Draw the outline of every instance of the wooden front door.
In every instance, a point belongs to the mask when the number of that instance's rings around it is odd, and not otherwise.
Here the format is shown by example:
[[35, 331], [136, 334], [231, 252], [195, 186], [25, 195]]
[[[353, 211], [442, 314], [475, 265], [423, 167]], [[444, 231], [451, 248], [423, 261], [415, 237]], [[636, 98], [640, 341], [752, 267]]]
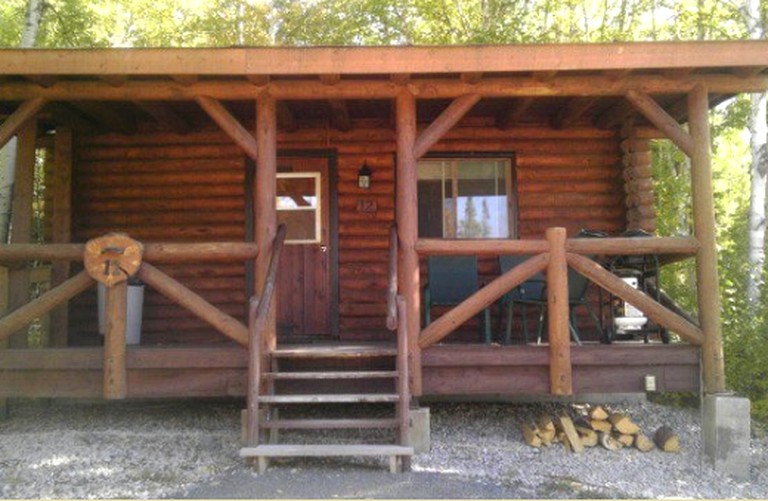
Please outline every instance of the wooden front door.
[[278, 274], [277, 301], [277, 329], [279, 342], [329, 339], [335, 335], [334, 328], [335, 278], [332, 273], [336, 252], [333, 248], [330, 227], [331, 216], [330, 211], [331, 205], [329, 171], [329, 157], [281, 157], [278, 161], [277, 197], [278, 223], [286, 224], [287, 236]]

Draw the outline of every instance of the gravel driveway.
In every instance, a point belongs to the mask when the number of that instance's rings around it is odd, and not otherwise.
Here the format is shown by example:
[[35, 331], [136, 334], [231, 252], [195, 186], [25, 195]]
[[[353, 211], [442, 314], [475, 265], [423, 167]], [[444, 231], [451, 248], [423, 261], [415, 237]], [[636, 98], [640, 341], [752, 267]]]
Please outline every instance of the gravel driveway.
[[[0, 496], [4, 498], [519, 498], [768, 498], [768, 438], [752, 438], [752, 483], [739, 483], [717, 474], [701, 460], [699, 410], [644, 403], [612, 407], [626, 411], [646, 430], [652, 431], [662, 424], [671, 425], [679, 434], [684, 450], [678, 454], [624, 450], [613, 454], [598, 447], [573, 456], [557, 446], [539, 450], [525, 446], [519, 428], [522, 418], [559, 410], [556, 405], [468, 404], [432, 404], [432, 451], [414, 457], [412, 473], [389, 475], [384, 459], [296, 459], [281, 461], [260, 477], [238, 457], [240, 401], [202, 401], [91, 403], [54, 401], [14, 402], [10, 419], [0, 423]], [[346, 437], [353, 440], [359, 432], [351, 431]]]

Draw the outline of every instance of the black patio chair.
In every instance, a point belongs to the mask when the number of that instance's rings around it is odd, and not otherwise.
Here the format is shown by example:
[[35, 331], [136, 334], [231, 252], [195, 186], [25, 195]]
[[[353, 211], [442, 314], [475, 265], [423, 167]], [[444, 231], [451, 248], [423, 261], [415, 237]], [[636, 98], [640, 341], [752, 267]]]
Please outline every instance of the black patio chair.
[[[514, 315], [514, 309], [517, 304], [520, 308], [524, 340], [524, 344], [528, 344], [529, 336], [527, 313], [528, 306], [533, 304], [525, 301], [535, 301], [541, 299], [543, 293], [546, 286], [546, 279], [543, 273], [539, 272], [503, 296], [500, 301], [500, 322], [506, 306], [506, 321], [504, 339], [504, 344], [510, 344]], [[499, 257], [499, 265], [501, 274], [508, 272], [531, 257], [527, 255], [503, 255]], [[539, 304], [539, 310], [543, 307]]]
[[[477, 260], [476, 256], [429, 256], [428, 261], [428, 280], [424, 288], [424, 299], [425, 325], [429, 325], [431, 321], [431, 306], [454, 306], [459, 304], [479, 290]], [[485, 307], [481, 321], [481, 340], [488, 344], [491, 342], [490, 316], [490, 310]]]

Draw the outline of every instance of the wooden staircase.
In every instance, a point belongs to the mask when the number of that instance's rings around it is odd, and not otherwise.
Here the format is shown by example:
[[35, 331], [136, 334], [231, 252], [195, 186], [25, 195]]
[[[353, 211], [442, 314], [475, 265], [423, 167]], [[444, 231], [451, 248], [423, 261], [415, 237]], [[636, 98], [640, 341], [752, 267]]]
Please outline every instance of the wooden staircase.
[[[260, 474], [266, 471], [270, 458], [324, 456], [384, 456], [389, 458], [391, 472], [397, 472], [409, 468], [414, 449], [408, 445], [410, 395], [408, 369], [408, 343], [405, 322], [405, 300], [397, 295], [397, 233], [394, 225], [390, 231], [389, 279], [386, 326], [396, 332], [396, 342], [381, 344], [343, 344], [276, 346], [274, 323], [269, 328], [277, 271], [286, 230], [281, 224], [273, 243], [266, 276], [260, 296], [254, 296], [249, 303], [249, 363], [245, 439], [246, 445], [240, 451], [240, 457], [256, 458]], [[337, 444], [315, 443], [280, 443], [281, 430], [301, 430], [380, 429], [392, 430], [394, 434], [392, 443]], [[339, 418], [280, 418], [280, 409], [315, 408], [321, 405], [337, 406], [342, 409], [384, 405], [392, 409], [387, 417], [366, 417], [346, 416]], [[302, 383], [302, 394], [284, 390], [292, 383]], [[388, 379], [390, 383], [388, 392], [374, 392]], [[375, 363], [389, 361], [385, 369], [379, 369]], [[355, 386], [356, 392], [342, 391], [344, 386]], [[304, 370], [294, 369], [303, 364]]]
[[[258, 396], [259, 417], [258, 425], [259, 444], [250, 444], [240, 450], [241, 457], [256, 458], [260, 474], [265, 471], [271, 458], [283, 457], [344, 456], [384, 456], [390, 458], [390, 471], [397, 472], [408, 466], [414, 449], [405, 445], [407, 438], [409, 397], [406, 382], [400, 385], [400, 369], [405, 366], [405, 360], [399, 360], [397, 347], [393, 344], [336, 345], [297, 345], [278, 348], [270, 354], [270, 371], [262, 374], [267, 391]], [[281, 430], [389, 429], [394, 432], [393, 443], [339, 444], [303, 444], [281, 443]], [[355, 403], [355, 411], [369, 404], [378, 404], [378, 411], [383, 405], [391, 409], [390, 416], [348, 416], [329, 418], [305, 417], [281, 419], [281, 408], [292, 407], [284, 410], [295, 412], [298, 407]], [[279, 390], [285, 383], [303, 382], [303, 389], [330, 382], [333, 386], [382, 389], [389, 386], [388, 392], [365, 392], [329, 391], [295, 394]], [[375, 362], [390, 362], [391, 370], [362, 370], [354, 366], [369, 365]], [[314, 363], [331, 369], [317, 370], [290, 370], [295, 367], [310, 366]], [[349, 364], [350, 359], [356, 359], [358, 363]], [[340, 370], [351, 365], [352, 369]]]

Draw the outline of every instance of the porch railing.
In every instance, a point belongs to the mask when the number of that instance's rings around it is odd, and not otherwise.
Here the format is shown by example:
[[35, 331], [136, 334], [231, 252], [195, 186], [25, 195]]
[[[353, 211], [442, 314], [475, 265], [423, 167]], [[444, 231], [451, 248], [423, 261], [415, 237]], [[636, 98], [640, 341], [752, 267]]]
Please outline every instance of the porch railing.
[[572, 395], [567, 269], [568, 265], [602, 288], [635, 306], [660, 325], [676, 333], [687, 342], [699, 346], [704, 345], [704, 335], [701, 329], [682, 316], [657, 302], [649, 296], [633, 288], [585, 255], [632, 255], [657, 254], [666, 256], [671, 261], [693, 256], [700, 246], [696, 238], [630, 238], [566, 239], [566, 231], [562, 228], [549, 228], [546, 233], [546, 240], [447, 240], [419, 239], [415, 247], [421, 255], [456, 254], [493, 255], [532, 255], [532, 257], [497, 278], [423, 329], [419, 338], [419, 345], [423, 350], [440, 341], [468, 320], [537, 273], [547, 270], [547, 305], [549, 332], [550, 392], [557, 395]]
[[137, 277], [173, 301], [189, 310], [231, 339], [244, 346], [248, 344], [248, 328], [240, 321], [217, 308], [193, 291], [147, 262], [168, 263], [237, 261], [254, 259], [258, 253], [257, 244], [238, 242], [199, 243], [192, 244], [156, 243], [143, 245], [123, 234], [109, 234], [82, 244], [16, 244], [0, 245], [0, 264], [33, 261], [83, 261], [85, 269], [26, 304], [0, 318], [0, 341], [7, 338], [33, 321], [99, 282], [107, 285], [107, 331], [105, 335], [103, 371], [103, 396], [109, 399], [125, 398], [127, 391], [127, 374], [125, 360], [126, 347], [125, 343], [127, 279], [132, 276]]

